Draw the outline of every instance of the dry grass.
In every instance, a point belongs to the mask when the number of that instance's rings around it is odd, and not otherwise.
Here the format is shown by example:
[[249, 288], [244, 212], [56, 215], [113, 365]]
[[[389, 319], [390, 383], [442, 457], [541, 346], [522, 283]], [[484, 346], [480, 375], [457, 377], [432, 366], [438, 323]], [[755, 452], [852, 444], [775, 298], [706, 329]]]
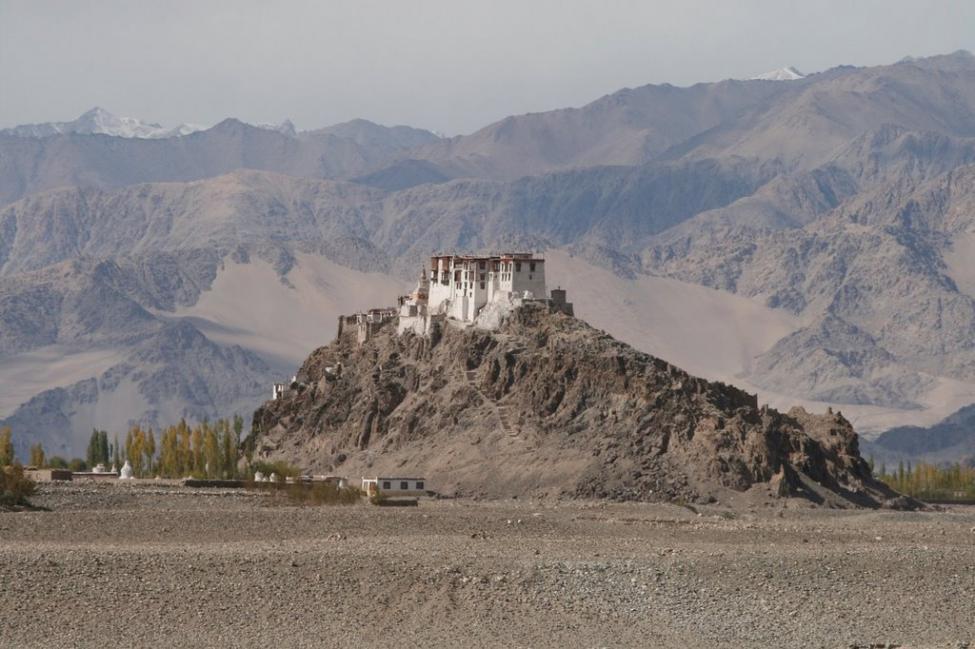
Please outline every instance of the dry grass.
[[276, 502], [280, 504], [317, 506], [324, 505], [355, 505], [361, 502], [363, 494], [357, 487], [340, 487], [330, 482], [299, 483], [290, 484], [280, 483], [250, 483], [247, 488], [252, 489], [269, 491]]

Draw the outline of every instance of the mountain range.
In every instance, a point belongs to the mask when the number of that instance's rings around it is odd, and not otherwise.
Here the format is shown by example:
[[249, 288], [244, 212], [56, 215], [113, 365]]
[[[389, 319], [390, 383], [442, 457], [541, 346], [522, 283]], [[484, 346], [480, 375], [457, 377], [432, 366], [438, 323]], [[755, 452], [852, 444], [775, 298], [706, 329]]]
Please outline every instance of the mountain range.
[[0, 138], [0, 418], [66, 452], [80, 449], [91, 426], [123, 428], [130, 420], [159, 425], [179, 416], [195, 418], [250, 411], [265, 399], [270, 380], [290, 375], [311, 350], [331, 339], [337, 313], [393, 302], [433, 251], [515, 248], [543, 250], [552, 261], [549, 281], [567, 286], [580, 316], [639, 348], [703, 376], [735, 383], [775, 406], [840, 407], [861, 434], [872, 437], [896, 425], [929, 426], [975, 400], [975, 189], [975, 56], [957, 53], [875, 67], [842, 67], [805, 75], [775, 75], [678, 87], [667, 84], [620, 90], [581, 107], [508, 117], [469, 135], [446, 138], [410, 127], [385, 127], [361, 120], [313, 131], [254, 126], [232, 119], [190, 134], [128, 137], [95, 132], [7, 129]]

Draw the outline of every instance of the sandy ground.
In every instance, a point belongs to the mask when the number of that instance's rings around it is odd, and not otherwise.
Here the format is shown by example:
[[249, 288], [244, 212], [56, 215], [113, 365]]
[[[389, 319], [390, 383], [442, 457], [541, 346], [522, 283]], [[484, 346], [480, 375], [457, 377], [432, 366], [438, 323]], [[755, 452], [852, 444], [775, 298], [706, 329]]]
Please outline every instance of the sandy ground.
[[73, 485], [46, 488], [35, 500], [53, 512], [0, 513], [0, 647], [417, 647], [841, 647], [883, 645], [959, 647], [975, 639], [975, 508], [926, 513], [850, 512], [772, 507], [754, 511], [606, 503], [424, 501], [419, 508], [293, 507], [249, 492], [201, 490], [159, 486]]

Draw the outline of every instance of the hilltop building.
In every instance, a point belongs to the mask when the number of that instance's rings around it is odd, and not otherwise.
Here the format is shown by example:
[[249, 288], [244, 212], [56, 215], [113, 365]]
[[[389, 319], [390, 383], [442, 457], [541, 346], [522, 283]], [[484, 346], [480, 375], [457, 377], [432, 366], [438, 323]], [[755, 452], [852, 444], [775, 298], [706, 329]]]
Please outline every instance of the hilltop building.
[[341, 338], [343, 335], [354, 336], [358, 344], [365, 342], [384, 325], [394, 319], [397, 315], [397, 308], [373, 308], [365, 312], [361, 312], [350, 315], [340, 315], [338, 319], [338, 328], [337, 337]]
[[[395, 325], [399, 334], [410, 332], [419, 335], [429, 335], [436, 323], [451, 323], [457, 326], [475, 326], [486, 329], [497, 329], [506, 313], [527, 302], [546, 304], [550, 310], [573, 315], [573, 305], [567, 301], [566, 291], [561, 288], [552, 289], [548, 296], [545, 277], [545, 260], [530, 253], [503, 253], [489, 256], [461, 255], [440, 255], [431, 257], [429, 270], [423, 269], [415, 290], [398, 299], [398, 307], [374, 308], [364, 312], [339, 316], [337, 337], [361, 345], [387, 326]], [[272, 400], [279, 400], [304, 387], [295, 375], [289, 384], [276, 382], [272, 386]], [[342, 366], [339, 362], [325, 368], [325, 379], [334, 381], [342, 375]]]
[[546, 295], [545, 260], [530, 253], [504, 253], [490, 256], [442, 255], [431, 257], [429, 270], [422, 273], [416, 289], [410, 294], [399, 299], [398, 329], [400, 333], [411, 331], [418, 334], [428, 333], [434, 319], [447, 318], [460, 323], [472, 324], [479, 320], [482, 325], [489, 327], [499, 321], [504, 313], [526, 301], [538, 301], [548, 303], [552, 308], [573, 315], [573, 306], [566, 301], [566, 292], [562, 289], [554, 289], [550, 297]]

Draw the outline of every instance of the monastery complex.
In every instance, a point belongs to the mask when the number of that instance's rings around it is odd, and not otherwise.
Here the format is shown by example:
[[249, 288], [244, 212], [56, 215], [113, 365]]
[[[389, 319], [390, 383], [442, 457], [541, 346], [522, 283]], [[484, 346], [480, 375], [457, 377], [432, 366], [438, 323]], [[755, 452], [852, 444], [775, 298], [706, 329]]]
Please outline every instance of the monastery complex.
[[545, 260], [530, 253], [503, 253], [495, 255], [439, 255], [431, 257], [429, 270], [424, 269], [413, 292], [398, 299], [398, 307], [373, 308], [366, 312], [339, 317], [338, 337], [354, 335], [360, 344], [381, 328], [395, 321], [398, 333], [429, 334], [436, 323], [450, 323], [456, 326], [475, 326], [486, 329], [495, 329], [508, 312], [526, 302], [544, 303], [553, 310], [573, 315], [573, 305], [566, 300], [566, 290], [558, 288], [547, 291], [545, 276]]
[[[464, 255], [439, 255], [431, 257], [429, 268], [422, 271], [416, 287], [410, 294], [398, 298], [398, 307], [373, 308], [367, 311], [339, 317], [337, 338], [347, 338], [361, 344], [387, 326], [396, 326], [398, 334], [428, 335], [437, 327], [447, 325], [463, 327], [472, 326], [484, 329], [497, 329], [506, 314], [527, 302], [545, 304], [552, 310], [574, 316], [573, 305], [566, 300], [566, 290], [558, 288], [547, 291], [545, 276], [545, 260], [530, 253], [502, 253], [488, 256]], [[273, 384], [272, 399], [279, 399], [298, 379], [293, 376], [291, 384], [277, 383]], [[340, 374], [341, 366], [325, 368], [327, 374]]]
[[544, 302], [557, 309], [572, 316], [572, 305], [566, 302], [566, 292], [562, 289], [554, 289], [549, 297], [546, 287], [544, 259], [529, 253], [504, 253], [490, 256], [444, 255], [431, 257], [429, 271], [424, 270], [416, 288], [412, 293], [399, 299], [398, 328], [399, 333], [411, 331], [417, 334], [428, 334], [434, 320], [439, 317], [448, 319], [460, 324], [475, 324], [483, 328], [496, 328], [504, 314], [526, 301]]

